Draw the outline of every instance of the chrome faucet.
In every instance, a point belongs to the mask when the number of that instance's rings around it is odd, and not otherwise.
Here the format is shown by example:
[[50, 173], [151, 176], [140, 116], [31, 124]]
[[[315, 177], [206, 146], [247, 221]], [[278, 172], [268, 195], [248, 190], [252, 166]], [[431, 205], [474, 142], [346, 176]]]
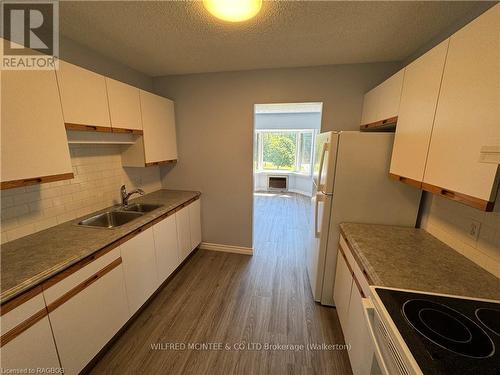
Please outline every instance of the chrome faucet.
[[128, 193], [125, 185], [122, 185], [120, 191], [121, 192], [122, 204], [123, 206], [127, 206], [128, 205], [128, 201], [131, 195], [136, 194], [144, 195], [146, 193], [141, 189], [136, 189]]

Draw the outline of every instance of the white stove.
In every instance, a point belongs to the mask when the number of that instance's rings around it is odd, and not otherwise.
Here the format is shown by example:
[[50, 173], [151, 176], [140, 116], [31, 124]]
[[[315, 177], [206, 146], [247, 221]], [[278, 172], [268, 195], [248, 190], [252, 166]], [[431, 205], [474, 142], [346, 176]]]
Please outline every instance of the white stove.
[[365, 314], [374, 345], [378, 367], [374, 366], [371, 374], [398, 375], [438, 375], [453, 374], [496, 375], [500, 374], [500, 301], [479, 299], [380, 287], [370, 287], [371, 298], [365, 302]]

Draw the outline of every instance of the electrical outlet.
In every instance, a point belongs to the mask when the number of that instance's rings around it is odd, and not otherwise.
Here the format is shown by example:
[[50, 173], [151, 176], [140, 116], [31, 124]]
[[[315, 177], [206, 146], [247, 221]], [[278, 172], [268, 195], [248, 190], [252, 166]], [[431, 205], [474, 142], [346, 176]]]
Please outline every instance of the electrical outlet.
[[477, 241], [478, 239], [479, 234], [481, 225], [481, 223], [475, 220], [472, 220], [470, 224], [469, 233], [469, 237]]

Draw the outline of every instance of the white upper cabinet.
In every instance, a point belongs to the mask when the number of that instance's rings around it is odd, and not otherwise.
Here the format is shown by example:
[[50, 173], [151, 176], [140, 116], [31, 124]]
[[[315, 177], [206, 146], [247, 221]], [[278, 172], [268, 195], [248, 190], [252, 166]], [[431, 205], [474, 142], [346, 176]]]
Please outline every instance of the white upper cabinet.
[[73, 178], [70, 156], [66, 135], [56, 79], [56, 74], [53, 70], [45, 71], [11, 70], [0, 72], [2, 106], [1, 115], [1, 188], [3, 189], [50, 181]]
[[434, 118], [449, 41], [449, 38], [407, 66], [405, 72], [394, 144], [390, 168], [390, 173], [401, 176], [420, 182], [423, 178]]
[[450, 191], [450, 197], [456, 199], [454, 192], [484, 201], [478, 204], [478, 208], [484, 208], [485, 201], [493, 201], [496, 193], [498, 164], [480, 163], [480, 151], [483, 146], [500, 146], [500, 34], [499, 29], [500, 5], [496, 5], [456, 33], [451, 36], [441, 89], [438, 102], [424, 177], [424, 190], [426, 183]]
[[75, 65], [60, 60], [57, 75], [65, 123], [77, 125], [81, 125], [105, 127], [111, 127], [106, 86], [105, 77]]
[[146, 163], [176, 160], [177, 156], [176, 131], [175, 126], [174, 103], [173, 101], [163, 97], [141, 90], [140, 93], [144, 134], [144, 139], [145, 157]]
[[396, 117], [398, 113], [404, 74], [404, 69], [402, 69], [385, 81], [365, 94], [364, 98], [361, 125], [371, 124], [377, 122], [379, 122]]
[[174, 107], [174, 102], [169, 99], [141, 90], [140, 91], [140, 98], [142, 118], [143, 136], [132, 145], [125, 148], [122, 154], [122, 165], [130, 167], [140, 167], [172, 162], [177, 161], [177, 150]]
[[114, 128], [142, 130], [142, 125], [140, 99], [140, 89], [113, 79], [106, 77], [106, 82], [109, 104], [109, 110], [111, 121], [111, 126]]

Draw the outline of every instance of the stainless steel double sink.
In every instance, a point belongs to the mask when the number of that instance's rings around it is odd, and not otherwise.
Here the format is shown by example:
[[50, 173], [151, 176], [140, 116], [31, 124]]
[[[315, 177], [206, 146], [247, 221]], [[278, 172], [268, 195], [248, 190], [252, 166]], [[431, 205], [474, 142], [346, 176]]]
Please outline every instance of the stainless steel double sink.
[[145, 214], [163, 206], [164, 205], [136, 203], [121, 207], [118, 209], [107, 211], [88, 218], [81, 221], [77, 224], [80, 225], [90, 227], [109, 228], [113, 228], [121, 226], [142, 216]]

